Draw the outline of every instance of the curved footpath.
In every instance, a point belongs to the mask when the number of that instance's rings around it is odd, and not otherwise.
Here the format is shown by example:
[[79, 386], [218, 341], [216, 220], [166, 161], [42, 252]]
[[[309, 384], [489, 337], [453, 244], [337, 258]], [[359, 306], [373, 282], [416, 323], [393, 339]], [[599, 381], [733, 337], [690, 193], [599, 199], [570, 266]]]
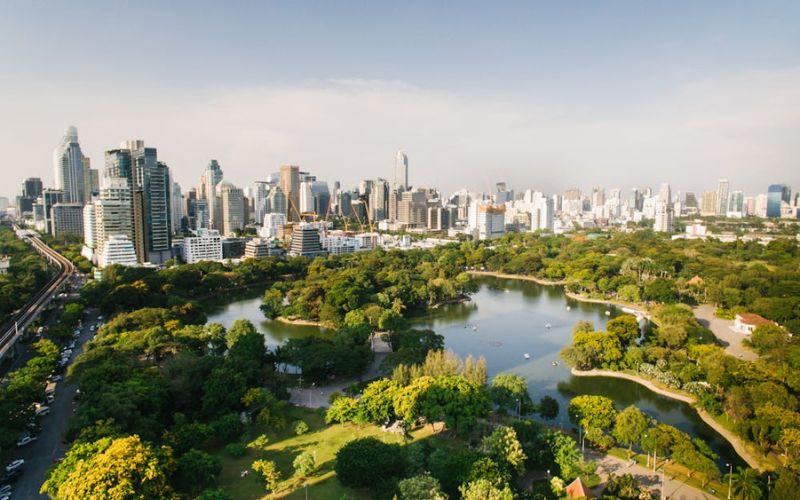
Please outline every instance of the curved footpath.
[[581, 371], [574, 368], [570, 371], [574, 376], [583, 377], [607, 377], [625, 379], [637, 383], [658, 394], [690, 404], [694, 410], [698, 413], [702, 420], [728, 441], [737, 453], [749, 466], [762, 472], [767, 469], [762, 465], [762, 460], [750, 451], [742, 440], [720, 424], [709, 414], [703, 409], [696, 406], [696, 402], [694, 398], [690, 396], [658, 387], [650, 381], [636, 376], [621, 372], [606, 370], [595, 370]]
[[488, 276], [500, 278], [530, 281], [543, 285], [553, 286], [554, 285], [565, 285], [567, 280], [549, 280], [527, 275], [509, 274], [499, 272], [485, 271], [478, 271], [472, 270], [467, 272], [468, 274], [476, 276]]

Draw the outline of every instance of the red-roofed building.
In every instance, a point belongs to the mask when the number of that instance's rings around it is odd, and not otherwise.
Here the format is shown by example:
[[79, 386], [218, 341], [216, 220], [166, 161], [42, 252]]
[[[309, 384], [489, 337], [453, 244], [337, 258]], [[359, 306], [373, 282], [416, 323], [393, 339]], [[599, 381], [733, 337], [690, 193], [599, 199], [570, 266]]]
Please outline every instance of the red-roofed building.
[[582, 480], [578, 477], [571, 483], [565, 488], [565, 492], [568, 498], [572, 499], [593, 498], [593, 496], [590, 489], [583, 484]]
[[745, 313], [741, 314], [736, 314], [734, 321], [734, 330], [746, 334], [751, 334], [756, 327], [764, 325], [773, 325], [773, 322], [757, 314], [751, 313]]

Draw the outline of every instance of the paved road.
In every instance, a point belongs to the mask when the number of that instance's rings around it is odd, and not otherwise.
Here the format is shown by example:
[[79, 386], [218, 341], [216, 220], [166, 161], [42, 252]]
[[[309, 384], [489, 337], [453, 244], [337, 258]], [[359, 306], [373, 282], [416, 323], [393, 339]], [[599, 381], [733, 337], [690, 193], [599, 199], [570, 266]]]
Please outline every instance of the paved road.
[[[631, 465], [623, 459], [607, 455], [603, 456], [587, 453], [587, 459], [595, 460], [598, 465], [597, 473], [605, 482], [610, 472], [616, 475], [631, 474], [644, 486], [651, 490], [661, 491], [661, 475], [640, 465]], [[664, 498], [679, 500], [708, 500], [718, 498], [714, 496], [684, 483], [680, 477], [672, 479], [668, 473], [664, 478]]]
[[[56, 391], [55, 401], [50, 405], [51, 413], [41, 418], [41, 430], [36, 441], [20, 449], [14, 458], [21, 458], [25, 459], [24, 473], [13, 486], [13, 498], [29, 499], [34, 498], [48, 498], [39, 494], [39, 490], [45, 479], [47, 471], [53, 464], [55, 459], [63, 457], [67, 449], [67, 445], [63, 441], [63, 437], [68, 421], [74, 410], [77, 385], [63, 380], [58, 383]], [[93, 312], [84, 323], [81, 334], [71, 357], [71, 362], [82, 352], [84, 343], [94, 335], [90, 330], [90, 326], [96, 323], [97, 312]]]
[[727, 353], [735, 357], [749, 361], [753, 361], [759, 358], [757, 354], [744, 346], [741, 342], [748, 336], [733, 330], [733, 321], [719, 318], [714, 315], [715, 306], [704, 304], [694, 308], [694, 313], [700, 324], [705, 327], [710, 329], [723, 344]]

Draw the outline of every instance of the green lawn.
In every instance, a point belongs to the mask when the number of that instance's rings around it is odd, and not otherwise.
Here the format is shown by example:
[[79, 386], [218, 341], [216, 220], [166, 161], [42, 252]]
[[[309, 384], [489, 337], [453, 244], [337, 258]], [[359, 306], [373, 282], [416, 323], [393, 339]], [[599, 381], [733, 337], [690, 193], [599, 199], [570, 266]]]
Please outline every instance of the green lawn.
[[[336, 452], [348, 442], [356, 438], [372, 436], [389, 443], [403, 443], [403, 437], [381, 431], [377, 426], [369, 425], [361, 427], [351, 424], [326, 426], [320, 411], [292, 406], [289, 410], [289, 428], [280, 432], [271, 432], [255, 428], [251, 434], [253, 438], [264, 431], [269, 438], [269, 445], [261, 458], [256, 451], [248, 449], [243, 457], [231, 457], [224, 449], [217, 453], [223, 463], [223, 469], [219, 479], [219, 486], [237, 499], [272, 498], [305, 498], [304, 484], [308, 482], [308, 499], [337, 499], [346, 494], [354, 498], [370, 499], [368, 492], [354, 490], [341, 485], [336, 478], [333, 470]], [[277, 493], [268, 496], [259, 476], [250, 469], [250, 464], [259, 458], [274, 461], [281, 472], [282, 480]], [[292, 461], [306, 449], [315, 453], [318, 467], [315, 473], [307, 479], [296, 477], [293, 472]], [[291, 429], [291, 422], [303, 419], [309, 426], [309, 432], [301, 436], [295, 436]], [[412, 434], [414, 441], [431, 436], [430, 426], [416, 430]], [[242, 478], [240, 473], [245, 470], [250, 470], [248, 477]]]

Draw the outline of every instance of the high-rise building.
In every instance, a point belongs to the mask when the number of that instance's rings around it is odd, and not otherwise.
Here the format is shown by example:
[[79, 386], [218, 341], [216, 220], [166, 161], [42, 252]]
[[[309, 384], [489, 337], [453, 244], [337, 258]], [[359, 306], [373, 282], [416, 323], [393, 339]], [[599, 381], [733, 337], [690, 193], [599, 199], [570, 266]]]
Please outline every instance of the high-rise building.
[[91, 168], [91, 158], [83, 156], [84, 176], [84, 202], [89, 203], [93, 197], [99, 195], [99, 170]]
[[321, 181], [313, 181], [311, 185], [313, 204], [313, 209], [315, 213], [324, 218], [328, 216], [329, 214], [331, 203], [331, 197], [327, 182]]
[[253, 193], [254, 217], [256, 224], [259, 224], [263, 219], [265, 213], [269, 212], [271, 208], [269, 205], [268, 195], [271, 187], [270, 183], [263, 181], [256, 181], [254, 184]]
[[37, 229], [48, 234], [53, 234], [52, 221], [52, 207], [58, 203], [63, 203], [63, 191], [55, 189], [44, 189], [42, 193], [35, 203], [33, 213]]
[[[100, 191], [99, 199], [92, 203], [94, 215], [94, 252], [98, 262], [111, 236], [124, 236], [128, 242], [133, 243], [133, 212], [132, 193], [129, 187], [129, 181], [125, 178], [106, 178]], [[86, 246], [91, 246], [91, 242], [86, 236], [89, 231], [84, 227], [84, 237]]]
[[468, 222], [468, 229], [474, 238], [480, 240], [497, 238], [505, 234], [505, 205], [494, 205], [489, 203], [481, 202], [476, 200], [471, 203], [469, 207]]
[[398, 222], [412, 228], [417, 227], [426, 227], [427, 223], [427, 207], [425, 193], [420, 191], [406, 191], [402, 193], [400, 201], [398, 203]]
[[673, 215], [672, 204], [659, 199], [655, 205], [655, 213], [653, 230], [657, 232], [673, 232]]
[[299, 189], [299, 205], [298, 205], [300, 213], [309, 213], [314, 211], [313, 195], [311, 189], [312, 181], [301, 181]]
[[170, 208], [171, 214], [171, 231], [174, 233], [180, 232], [182, 228], [186, 225], [184, 222], [183, 199], [180, 184], [173, 181], [171, 183], [172, 188], [171, 191], [171, 204]]
[[208, 207], [208, 228], [221, 229], [220, 225], [221, 213], [216, 195], [217, 191], [216, 187], [223, 180], [223, 172], [217, 160], [211, 159], [201, 176], [200, 183], [200, 188], [198, 194], [198, 199], [206, 200]]
[[227, 181], [223, 181], [217, 185], [218, 194], [222, 211], [222, 234], [225, 236], [234, 236], [236, 231], [244, 228], [245, 221], [244, 208], [244, 198], [242, 189], [236, 187], [231, 183]]
[[287, 216], [288, 221], [288, 214], [287, 200], [284, 192], [281, 187], [275, 186], [270, 191], [268, 197], [269, 210], [268, 213], [281, 213]]
[[79, 203], [56, 203], [51, 210], [52, 223], [51, 224], [51, 234], [56, 237], [65, 236], [83, 236], [83, 205]]
[[[294, 165], [284, 165], [280, 167], [280, 179], [279, 183], [286, 200], [286, 211], [287, 219], [291, 221], [299, 221], [300, 201], [300, 188], [299, 167]], [[276, 209], [273, 206], [273, 211]]]
[[393, 187], [404, 190], [408, 190], [410, 188], [409, 183], [409, 163], [407, 155], [402, 151], [398, 151], [395, 158], [394, 178]]
[[716, 214], [718, 215], [725, 216], [728, 211], [729, 181], [725, 179], [719, 180], [716, 199], [717, 203], [717, 207]]
[[687, 209], [698, 209], [698, 202], [694, 193], [692, 192], [685, 192], [685, 202], [684, 204]]
[[702, 193], [702, 198], [700, 210], [701, 215], [706, 216], [712, 216], [717, 214], [718, 205], [717, 200], [717, 191], [706, 191]]
[[111, 235], [105, 245], [102, 251], [98, 256], [98, 266], [102, 268], [112, 265], [131, 266], [136, 266], [138, 262], [133, 243], [126, 235]]
[[59, 144], [54, 150], [53, 157], [55, 181], [55, 189], [63, 191], [63, 203], [85, 203], [84, 158], [78, 140], [77, 129], [73, 126], [68, 127]]
[[785, 184], [774, 184], [769, 186], [767, 196], [767, 205], [766, 216], [772, 218], [781, 217], [783, 203], [789, 204], [791, 199], [791, 190], [789, 186]]
[[741, 190], [731, 191], [728, 198], [728, 204], [726, 212], [726, 216], [734, 218], [742, 218], [745, 214], [744, 199], [744, 194]]
[[22, 194], [16, 197], [16, 203], [17, 211], [20, 217], [30, 214], [32, 217], [33, 211], [33, 206], [37, 199], [42, 194], [43, 187], [41, 179], [32, 177], [26, 179], [22, 184]]
[[373, 183], [369, 196], [368, 202], [370, 219], [374, 222], [380, 221], [388, 218], [389, 214], [388, 205], [389, 207], [389, 183], [385, 180], [381, 178], [377, 178]]
[[266, 213], [262, 221], [262, 226], [259, 231], [260, 236], [263, 238], [278, 238], [281, 231], [282, 226], [286, 224], [287, 220], [285, 214], [281, 212], [277, 212], [273, 213]]

